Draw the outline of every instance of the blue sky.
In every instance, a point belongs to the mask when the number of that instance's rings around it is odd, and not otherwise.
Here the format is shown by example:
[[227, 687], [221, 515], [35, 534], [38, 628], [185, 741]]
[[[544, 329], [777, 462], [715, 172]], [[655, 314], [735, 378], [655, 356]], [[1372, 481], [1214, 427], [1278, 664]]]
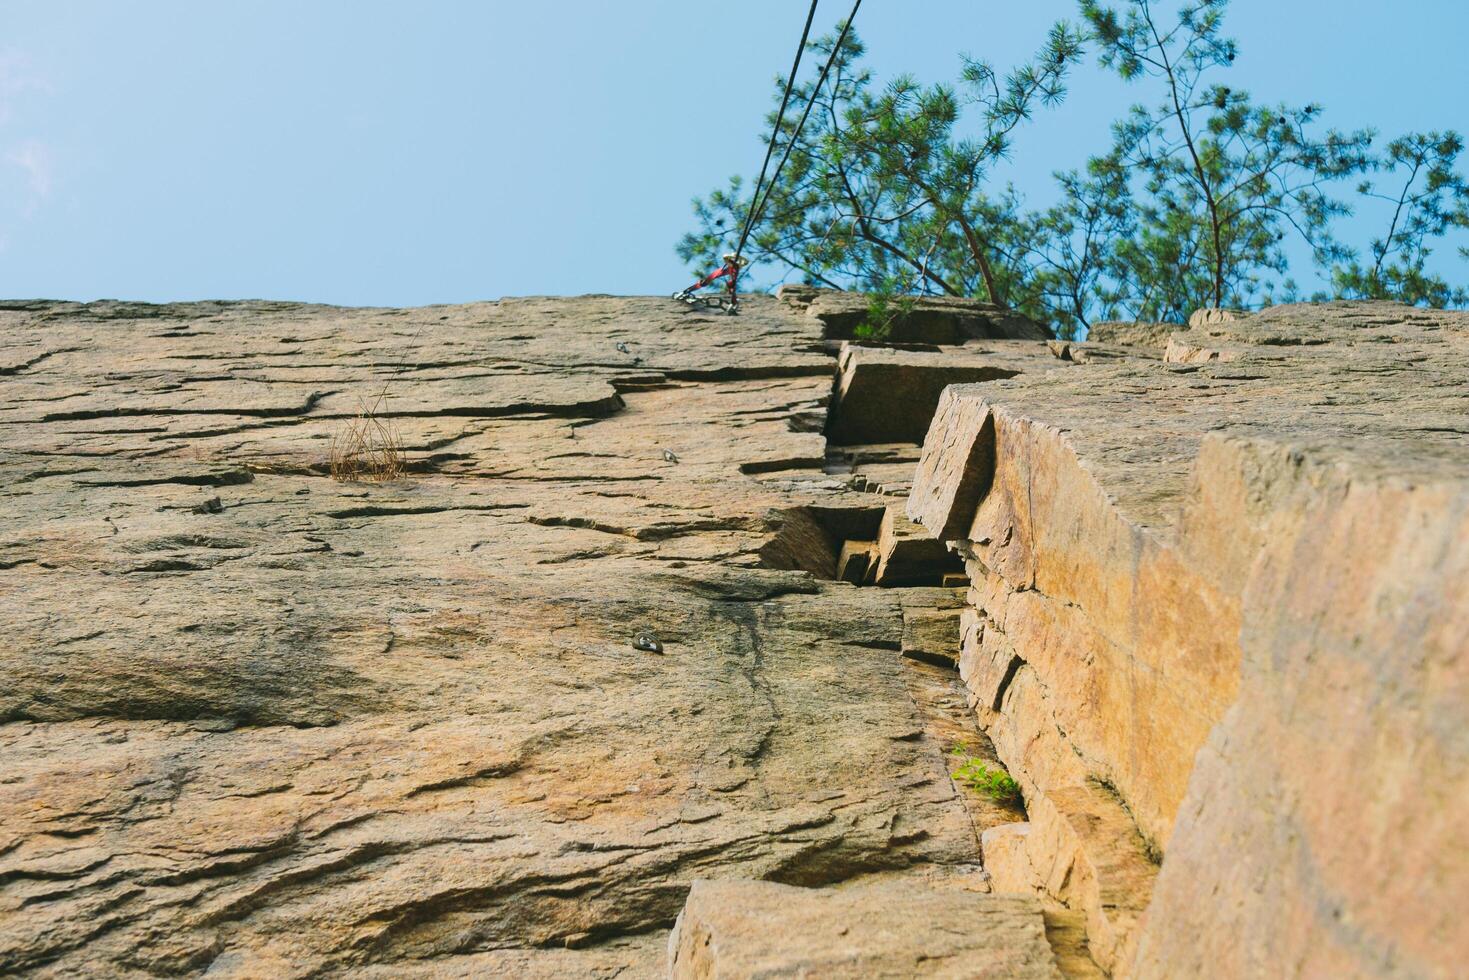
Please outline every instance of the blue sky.
[[[749, 0], [732, 6], [656, 0], [529, 2], [521, 0], [247, 0], [0, 0], [0, 296], [153, 300], [256, 297], [374, 305], [412, 305], [532, 294], [667, 293], [687, 282], [672, 246], [689, 224], [689, 199], [760, 163], [758, 135], [774, 76], [787, 66], [807, 6], [799, 0]], [[1387, 136], [1413, 128], [1469, 128], [1463, 46], [1469, 31], [1469, 3], [1458, 0], [1235, 0], [1228, 23], [1243, 49], [1231, 83], [1273, 101], [1323, 101], [1329, 125], [1379, 127]], [[906, 70], [933, 81], [955, 77], [961, 50], [1010, 66], [1039, 44], [1051, 19], [1075, 15], [1072, 2], [867, 0], [858, 25], [879, 76]], [[1144, 92], [1089, 66], [1075, 75], [1071, 99], [1022, 133], [1006, 175], [1040, 201], [1054, 169], [1079, 165], [1105, 142], [1109, 122]], [[830, 28], [849, 9], [846, 0], [824, 0], [819, 22]]]

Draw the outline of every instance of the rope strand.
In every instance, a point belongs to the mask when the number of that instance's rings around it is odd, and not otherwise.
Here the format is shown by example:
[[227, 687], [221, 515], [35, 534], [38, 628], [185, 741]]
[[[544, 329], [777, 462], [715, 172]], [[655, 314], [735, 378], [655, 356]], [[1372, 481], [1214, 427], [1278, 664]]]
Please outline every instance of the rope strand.
[[[765, 188], [765, 197], [760, 197], [751, 213], [754, 218], [751, 223], [751, 228], [758, 224], [765, 211], [765, 204], [770, 203], [770, 195], [780, 180], [780, 172], [786, 168], [786, 163], [800, 138], [802, 129], [806, 129], [806, 119], [811, 118], [811, 110], [817, 103], [817, 99], [826, 80], [842, 51], [842, 47], [846, 42], [846, 37], [852, 30], [852, 23], [856, 18], [856, 13], [862, 6], [862, 0], [857, 0], [852, 5], [852, 12], [842, 27], [842, 35], [836, 39], [836, 47], [831, 48], [831, 57], [827, 58], [826, 68], [821, 69], [821, 78], [817, 78], [817, 87], [811, 89], [811, 98], [806, 99], [806, 108], [790, 137], [790, 143], [786, 143], [786, 151], [770, 180], [770, 187]], [[741, 238], [739, 251], [745, 251], [745, 242]]]
[[[814, 106], [819, 93], [841, 53], [844, 44], [863, 0], [855, 0], [851, 13], [843, 25], [842, 30], [807, 102], [806, 107], [788, 142], [783, 156], [762, 196], [765, 174], [763, 167], [743, 234], [736, 252], [736, 263], [737, 267], [750, 234], [762, 215], [780, 175], [789, 159]], [[780, 124], [778, 119], [777, 130], [773, 134], [766, 160], [767, 166], [774, 147]], [[789, 100], [792, 88], [788, 85], [784, 102]], [[786, 108], [784, 103], [780, 114], [782, 119]], [[803, 49], [807, 38], [803, 34]], [[810, 21], [806, 28], [809, 35]], [[815, 14], [815, 2], [811, 13]]]
[[752, 230], [754, 221], [753, 203], [760, 199], [767, 171], [774, 152], [786, 111], [788, 107], [817, 11], [819, 0], [812, 0], [810, 10], [792, 68], [787, 81], [781, 105], [757, 182], [751, 211], [746, 220], [736, 252], [737, 259], [742, 252]]

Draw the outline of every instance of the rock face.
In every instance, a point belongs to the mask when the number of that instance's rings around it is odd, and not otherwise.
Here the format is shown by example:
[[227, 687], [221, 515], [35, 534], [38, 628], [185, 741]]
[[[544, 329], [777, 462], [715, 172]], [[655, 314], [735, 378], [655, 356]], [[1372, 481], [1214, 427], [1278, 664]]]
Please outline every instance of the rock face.
[[1185, 330], [1184, 325], [1164, 322], [1109, 321], [1092, 324], [1088, 332], [1088, 341], [1109, 344], [1134, 345], [1144, 347], [1166, 348], [1171, 334]]
[[[1046, 327], [1012, 311], [980, 301], [944, 296], [908, 297], [889, 317], [887, 338], [890, 342], [935, 345], [953, 345], [976, 339], [1010, 339], [1043, 340], [1052, 335]], [[784, 286], [777, 295], [784, 304], [820, 322], [824, 337], [831, 340], [852, 340], [856, 335], [857, 329], [871, 319], [871, 300], [866, 295], [802, 286]]]
[[[1367, 304], [1202, 313], [1163, 338], [1046, 344], [1043, 330], [978, 304], [936, 300], [908, 325], [931, 333], [885, 348], [842, 344], [865, 298], [796, 288], [749, 300], [740, 318], [705, 315], [669, 300], [577, 297], [402, 310], [358, 310], [276, 303], [0, 303], [0, 601], [8, 628], [0, 669], [0, 974], [46, 976], [981, 976], [1454, 976], [1469, 954], [1456, 900], [1469, 891], [1469, 398], [1469, 316]], [[341, 484], [327, 477], [333, 438], [366, 406], [400, 434], [409, 477], [386, 484]], [[1020, 784], [1024, 809], [972, 789], [976, 768]]]
[[1040, 891], [1086, 914], [1092, 953], [1104, 967], [1136, 976], [1453, 976], [1469, 951], [1454, 899], [1469, 890], [1469, 815], [1453, 801], [1469, 798], [1469, 425], [1469, 316], [1370, 304], [1275, 308], [1258, 315], [1207, 310], [1170, 339], [1166, 359], [1120, 358], [1044, 375], [948, 389], [929, 434], [909, 513], [962, 551], [973, 581], [960, 665], [973, 704], [1000, 757], [1025, 790], [1029, 827], [994, 831], [997, 887]]
[[1033, 343], [1002, 342], [923, 350], [905, 350], [844, 344], [839, 355], [838, 375], [828, 436], [836, 444], [863, 444], [909, 442], [922, 443], [944, 389], [950, 385], [1002, 379], [1053, 367], [1044, 349]]
[[680, 980], [714, 977], [910, 978], [914, 976], [1019, 980], [1061, 980], [1039, 905], [1034, 899], [977, 895], [958, 889], [938, 889], [911, 882], [886, 882], [841, 889], [813, 890], [755, 881], [696, 882], [669, 942], [670, 977]]
[[[819, 319], [756, 296], [740, 318], [701, 315], [671, 301], [585, 297], [404, 310], [355, 310], [273, 303], [135, 304], [8, 303], [0, 307], [0, 602], [7, 627], [0, 677], [0, 973], [53, 976], [662, 975], [667, 934], [695, 878], [744, 878], [815, 888], [882, 874], [983, 881], [978, 834], [1016, 817], [950, 780], [954, 745], [988, 752], [954, 676], [916, 657], [956, 630], [961, 595], [924, 571], [925, 588], [856, 587], [836, 581], [831, 549], [860, 536], [875, 540], [912, 473], [919, 446], [852, 446], [829, 458], [823, 431], [836, 364]], [[325, 477], [332, 438], [356, 412], [385, 394], [379, 409], [401, 433], [412, 473], [395, 484], [339, 484]], [[633, 648], [642, 629], [662, 644], [662, 654]]]

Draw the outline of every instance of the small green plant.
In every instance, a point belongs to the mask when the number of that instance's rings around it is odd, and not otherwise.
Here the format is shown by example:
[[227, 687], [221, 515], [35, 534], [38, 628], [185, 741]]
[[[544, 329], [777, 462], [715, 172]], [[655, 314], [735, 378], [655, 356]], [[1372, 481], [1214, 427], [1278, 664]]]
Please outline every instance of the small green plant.
[[960, 744], [951, 753], [959, 762], [959, 767], [953, 772], [953, 778], [969, 788], [986, 796], [997, 803], [1009, 806], [1018, 806], [1022, 800], [1021, 790], [1017, 782], [1003, 770], [992, 769], [980, 758], [970, 755], [966, 747]]

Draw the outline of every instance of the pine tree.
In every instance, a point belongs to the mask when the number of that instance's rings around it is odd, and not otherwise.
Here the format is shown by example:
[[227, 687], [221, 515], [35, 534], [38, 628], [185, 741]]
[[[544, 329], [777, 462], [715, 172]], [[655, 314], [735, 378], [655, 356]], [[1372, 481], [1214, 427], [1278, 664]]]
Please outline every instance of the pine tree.
[[[1012, 252], [1014, 230], [1020, 219], [1018, 198], [1010, 188], [992, 185], [993, 166], [1008, 154], [1014, 134], [1038, 107], [1063, 99], [1067, 74], [1082, 52], [1079, 34], [1058, 22], [1033, 61], [1001, 77], [987, 62], [965, 60], [959, 85], [923, 85], [904, 75], [878, 91], [861, 63], [864, 47], [855, 32], [848, 33], [826, 87], [814, 93], [809, 84], [796, 90], [796, 104], [815, 98], [816, 106], [752, 236], [749, 258], [793, 270], [811, 284], [860, 288], [883, 293], [933, 293], [977, 297], [1010, 307], [1023, 292], [1029, 270]], [[684, 237], [677, 250], [684, 259], [702, 266], [730, 247], [752, 203], [743, 181], [734, 177], [726, 188], [694, 202], [698, 229]], [[836, 42], [831, 36], [812, 43], [812, 52], [824, 62]], [[961, 119], [979, 132], [973, 139], [956, 135]], [[790, 140], [794, 123], [788, 119], [782, 141]]]
[[1113, 267], [1125, 302], [1139, 319], [1178, 320], [1199, 306], [1251, 306], [1270, 299], [1275, 288], [1290, 289], [1285, 242], [1289, 233], [1300, 234], [1322, 264], [1343, 260], [1349, 253], [1332, 235], [1333, 220], [1351, 212], [1348, 204], [1329, 195], [1328, 186], [1369, 168], [1370, 131], [1314, 133], [1322, 108], [1314, 104], [1302, 107], [1257, 105], [1246, 92], [1205, 81], [1210, 72], [1229, 67], [1237, 57], [1237, 44], [1221, 32], [1227, 0], [1190, 0], [1165, 20], [1152, 0], [1129, 0], [1120, 11], [1093, 0], [1081, 0], [1082, 13], [1099, 45], [1100, 62], [1128, 80], [1154, 79], [1164, 93], [1156, 106], [1135, 105], [1114, 127], [1114, 146], [1109, 156], [1139, 186], [1137, 236], [1117, 241]]
[[[1079, 0], [1083, 29], [1058, 21], [1032, 59], [1002, 77], [988, 62], [965, 59], [955, 85], [924, 85], [905, 75], [879, 89], [863, 65], [864, 44], [850, 31], [836, 52], [833, 73], [819, 92], [809, 82], [795, 90], [795, 105], [814, 99], [814, 112], [798, 136], [793, 115], [782, 124], [781, 147], [795, 139], [789, 164], [773, 187], [746, 254], [757, 263], [793, 272], [810, 284], [873, 292], [873, 331], [902, 313], [907, 295], [936, 293], [985, 299], [1047, 322], [1063, 337], [1074, 336], [1100, 318], [1182, 322], [1198, 307], [1256, 307], [1299, 294], [1287, 263], [1292, 236], [1305, 243], [1333, 289], [1318, 296], [1378, 298], [1430, 305], [1469, 304], [1469, 287], [1455, 287], [1428, 265], [1444, 237], [1469, 227], [1469, 180], [1454, 167], [1465, 146], [1457, 132], [1409, 133], [1374, 155], [1374, 132], [1323, 129], [1321, 105], [1268, 105], [1215, 79], [1235, 62], [1239, 47], [1222, 31], [1227, 0]], [[1156, 92], [1154, 103], [1133, 105], [1112, 127], [1112, 144], [1082, 169], [1056, 172], [1057, 203], [1034, 210], [994, 175], [1020, 131], [1040, 108], [1059, 102], [1086, 46], [1095, 48], [1101, 66]], [[694, 204], [697, 226], [677, 246], [682, 258], [705, 267], [732, 247], [753, 202], [739, 177]], [[1361, 254], [1338, 239], [1334, 228], [1354, 207], [1336, 188], [1366, 173], [1357, 200], [1388, 205], [1389, 228]], [[827, 36], [809, 47], [823, 63], [839, 41]]]
[[[1391, 191], [1380, 190], [1376, 181], [1364, 181], [1358, 188], [1362, 196], [1389, 204], [1391, 217], [1385, 236], [1370, 241], [1368, 262], [1352, 259], [1334, 266], [1331, 271], [1334, 294], [1339, 297], [1381, 299], [1439, 307], [1469, 304], [1469, 286], [1452, 286], [1445, 278], [1426, 269], [1436, 243], [1453, 229], [1469, 229], [1469, 181], [1453, 167], [1464, 146], [1462, 137], [1454, 131], [1408, 134], [1390, 143], [1383, 158], [1374, 162], [1374, 169], [1385, 172]], [[1460, 255], [1469, 260], [1469, 249], [1459, 248]]]

